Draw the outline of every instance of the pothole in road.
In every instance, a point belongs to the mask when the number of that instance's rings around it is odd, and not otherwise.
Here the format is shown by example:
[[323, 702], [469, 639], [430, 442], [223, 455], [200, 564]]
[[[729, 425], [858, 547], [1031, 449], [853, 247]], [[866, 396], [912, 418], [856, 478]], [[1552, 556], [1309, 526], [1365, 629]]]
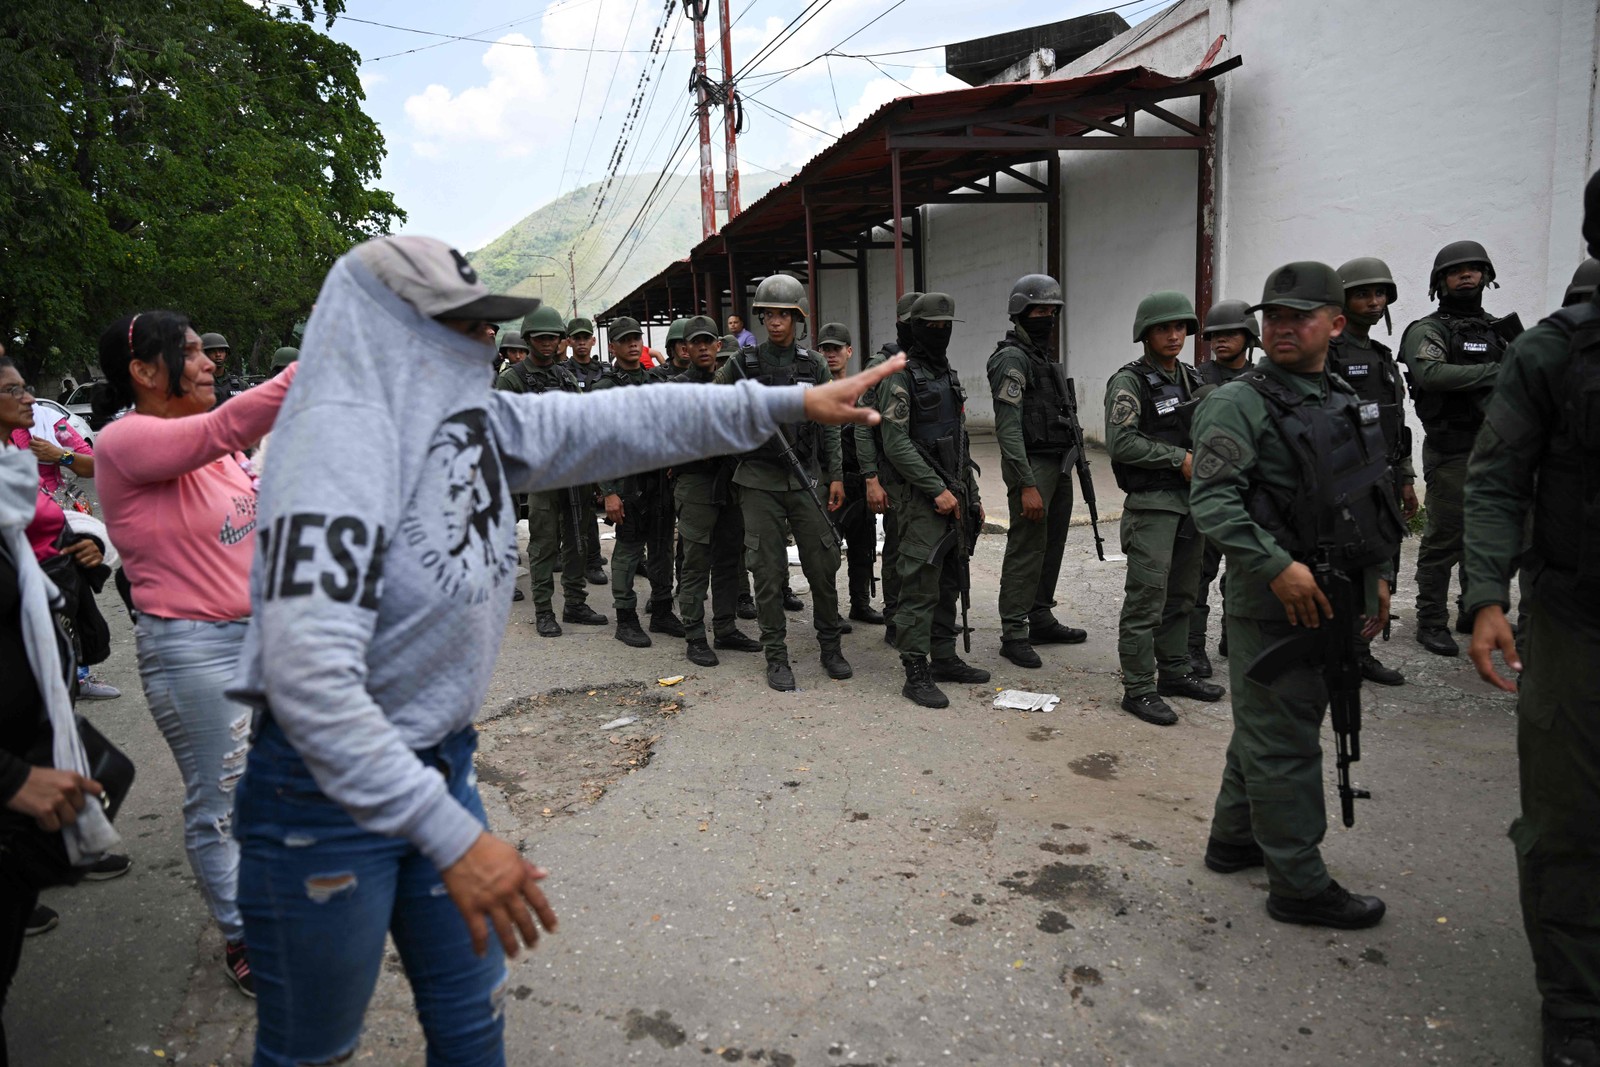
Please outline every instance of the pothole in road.
[[[478, 777], [481, 782], [498, 788], [525, 826], [579, 812], [596, 803], [613, 784], [649, 765], [665, 728], [687, 705], [677, 689], [665, 689], [654, 683], [622, 682], [598, 686], [550, 691], [512, 701], [497, 717], [479, 723]], [[612, 725], [623, 719], [635, 720], [622, 726]]]

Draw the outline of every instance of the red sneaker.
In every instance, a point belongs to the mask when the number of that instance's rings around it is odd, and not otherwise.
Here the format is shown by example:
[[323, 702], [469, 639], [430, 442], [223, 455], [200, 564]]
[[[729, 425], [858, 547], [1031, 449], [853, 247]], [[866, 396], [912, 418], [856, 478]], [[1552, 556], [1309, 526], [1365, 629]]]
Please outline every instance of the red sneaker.
[[253, 999], [256, 995], [254, 988], [254, 983], [248, 960], [247, 948], [243, 941], [227, 943], [225, 947], [224, 969], [230, 979], [241, 993]]

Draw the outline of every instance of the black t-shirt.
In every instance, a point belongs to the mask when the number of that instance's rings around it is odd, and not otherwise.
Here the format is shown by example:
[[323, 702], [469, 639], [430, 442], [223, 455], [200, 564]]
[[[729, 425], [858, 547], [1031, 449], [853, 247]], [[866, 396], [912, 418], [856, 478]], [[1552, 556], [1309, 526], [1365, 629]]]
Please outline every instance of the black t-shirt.
[[40, 692], [28, 658], [23, 636], [20, 593], [16, 567], [8, 552], [0, 547], [0, 678], [6, 679], [0, 687], [0, 802], [8, 801], [22, 785], [30, 770], [23, 757], [49, 734]]

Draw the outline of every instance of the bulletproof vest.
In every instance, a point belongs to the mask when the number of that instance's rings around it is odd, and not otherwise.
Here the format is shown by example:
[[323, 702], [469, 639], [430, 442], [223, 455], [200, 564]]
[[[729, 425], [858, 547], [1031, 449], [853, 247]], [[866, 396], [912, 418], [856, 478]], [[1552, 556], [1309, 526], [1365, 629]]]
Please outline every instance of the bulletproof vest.
[[586, 390], [605, 373], [607, 368], [597, 359], [592, 358], [587, 364], [581, 363], [573, 359], [569, 359], [563, 364], [573, 375], [582, 390]]
[[1570, 357], [1559, 387], [1560, 405], [1557, 422], [1539, 466], [1535, 483], [1533, 543], [1535, 551], [1546, 565], [1590, 579], [1600, 578], [1600, 306], [1588, 301], [1559, 310], [1544, 320], [1567, 334]]
[[1209, 360], [1196, 369], [1203, 384], [1220, 386], [1238, 377], [1248, 373], [1253, 369], [1252, 361], [1248, 359], [1238, 368], [1231, 368], [1223, 366], [1215, 359]]
[[1326, 365], [1349, 385], [1359, 399], [1379, 404], [1380, 424], [1387, 446], [1391, 464], [1398, 463], [1411, 449], [1400, 398], [1399, 383], [1400, 370], [1389, 349], [1380, 342], [1369, 338], [1370, 347], [1364, 348], [1341, 336], [1331, 339]]
[[1281, 487], [1253, 481], [1246, 492], [1245, 503], [1251, 518], [1268, 531], [1297, 561], [1313, 565], [1324, 560], [1336, 570], [1349, 573], [1393, 559], [1406, 528], [1396, 503], [1392, 474], [1376, 401], [1361, 400], [1336, 378], [1329, 378], [1329, 395], [1325, 401], [1299, 394], [1265, 373], [1256, 371], [1241, 378], [1258, 391], [1279, 434], [1297, 458], [1300, 471], [1294, 487]]
[[647, 368], [641, 367], [634, 371], [628, 371], [616, 366], [611, 366], [596, 380], [607, 380], [617, 386], [643, 385], [652, 384], [665, 380], [654, 368]]
[[[798, 383], [815, 383], [820, 369], [826, 365], [821, 356], [796, 345], [794, 362], [783, 366], [763, 363], [759, 347], [748, 346], [741, 349], [737, 357], [744, 378], [770, 386], [786, 386]], [[817, 437], [816, 423], [807, 420], [797, 423], [784, 424], [781, 428], [802, 463], [810, 462], [815, 452]], [[745, 454], [740, 458], [783, 464], [783, 450], [775, 436], [756, 449]]]
[[[1195, 369], [1181, 361], [1177, 361], [1178, 381], [1173, 382], [1146, 360], [1140, 358], [1121, 369], [1131, 371], [1138, 381], [1141, 397], [1139, 430], [1147, 436], [1187, 449], [1192, 445], [1188, 426], [1179, 408], [1202, 385]], [[1169, 489], [1186, 490], [1189, 484], [1179, 469], [1155, 469], [1113, 462], [1113, 473], [1118, 486], [1126, 493]]]
[[553, 364], [547, 367], [537, 367], [529, 357], [514, 365], [526, 393], [541, 393], [549, 391], [581, 392], [575, 379], [559, 364]]
[[913, 441], [931, 451], [936, 442], [961, 432], [965, 394], [954, 371], [947, 367], [941, 370], [922, 360], [912, 360], [906, 365], [911, 381], [909, 434]]
[[[1430, 391], [1419, 387], [1414, 375], [1408, 374], [1416, 411], [1423, 424], [1428, 443], [1443, 453], [1469, 452], [1483, 419], [1482, 400], [1492, 387], [1461, 391]], [[1440, 308], [1418, 321], [1435, 320], [1447, 331], [1447, 362], [1453, 365], [1497, 364], [1503, 357], [1507, 343], [1492, 329], [1496, 320], [1485, 316], [1462, 316]], [[1418, 324], [1414, 322], [1407, 332]]]
[[1025, 450], [1030, 454], [1059, 454], [1073, 447], [1076, 441], [1073, 422], [1074, 409], [1050, 363], [1032, 350], [1012, 331], [997, 345], [996, 353], [1009, 347], [1021, 351], [1026, 359], [1029, 378], [1022, 399], [1022, 426]]

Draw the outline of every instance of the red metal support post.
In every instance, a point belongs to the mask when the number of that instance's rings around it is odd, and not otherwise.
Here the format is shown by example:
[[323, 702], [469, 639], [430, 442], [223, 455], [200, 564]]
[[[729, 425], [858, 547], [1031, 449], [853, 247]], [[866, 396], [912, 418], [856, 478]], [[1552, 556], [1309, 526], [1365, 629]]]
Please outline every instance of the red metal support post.
[[901, 153], [899, 149], [891, 149], [891, 160], [892, 211], [893, 215], [896, 301], [906, 292], [903, 256], [903, 230], [901, 188]]
[[737, 118], [742, 109], [737, 100], [737, 90], [734, 84], [734, 73], [731, 52], [731, 29], [728, 0], [719, 0], [721, 27], [721, 46], [724, 78], [725, 172], [727, 195], [726, 215], [730, 222], [741, 210], [739, 192], [739, 174], [737, 150]]
[[[1216, 234], [1215, 192], [1216, 162], [1216, 108], [1217, 94], [1214, 86], [1206, 85], [1199, 99], [1199, 123], [1203, 131], [1205, 146], [1198, 151], [1195, 281], [1196, 312], [1202, 324], [1214, 298], [1214, 249]], [[1209, 346], [1201, 336], [1195, 338], [1195, 364], [1199, 365], [1210, 359]]]

